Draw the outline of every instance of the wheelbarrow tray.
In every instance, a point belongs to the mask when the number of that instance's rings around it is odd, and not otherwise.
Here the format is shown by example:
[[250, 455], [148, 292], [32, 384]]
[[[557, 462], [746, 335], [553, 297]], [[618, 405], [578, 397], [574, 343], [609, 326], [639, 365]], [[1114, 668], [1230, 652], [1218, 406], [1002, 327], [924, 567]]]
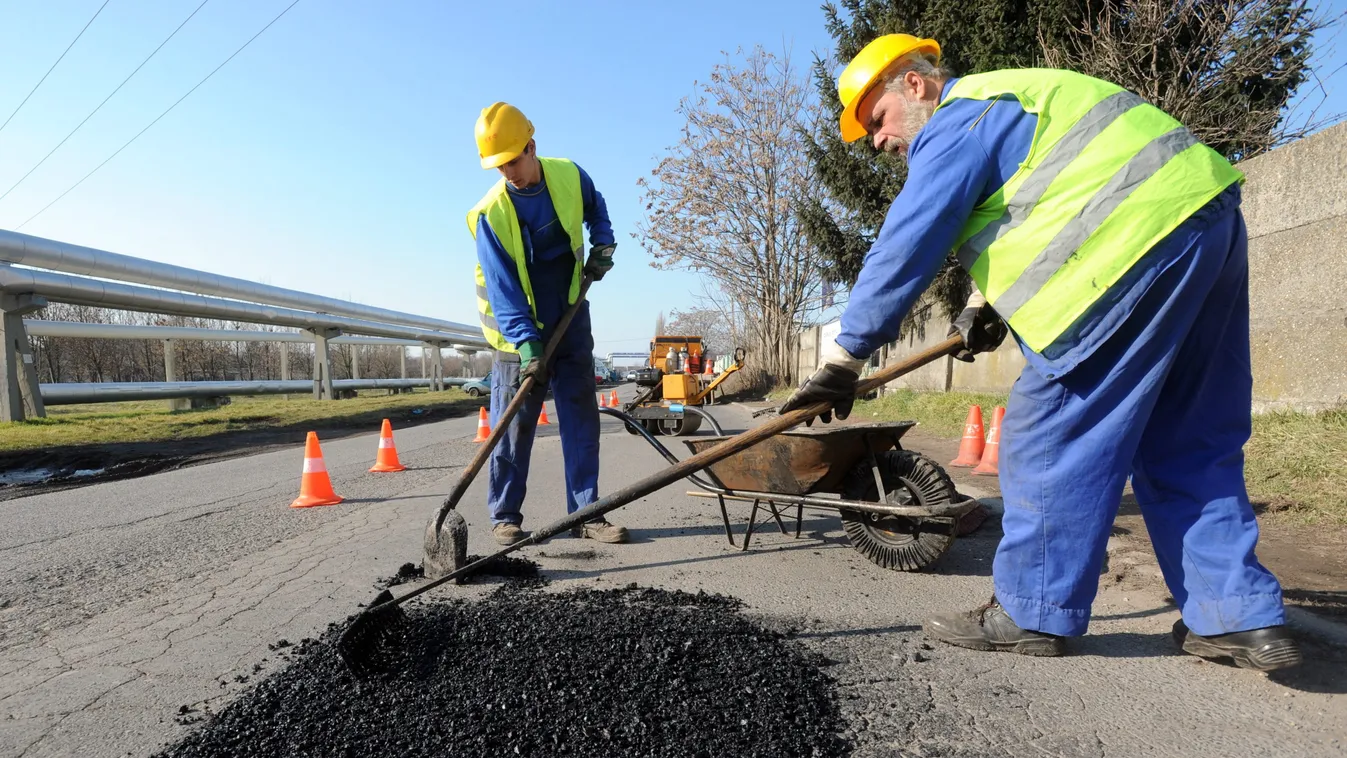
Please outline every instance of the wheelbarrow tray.
[[[825, 492], [838, 492], [845, 476], [872, 451], [877, 454], [896, 447], [900, 438], [916, 424], [912, 421], [903, 421], [814, 428], [797, 428], [777, 435], [711, 465], [707, 471], [726, 489], [798, 495]], [[683, 440], [694, 455], [731, 438], [722, 436]]]

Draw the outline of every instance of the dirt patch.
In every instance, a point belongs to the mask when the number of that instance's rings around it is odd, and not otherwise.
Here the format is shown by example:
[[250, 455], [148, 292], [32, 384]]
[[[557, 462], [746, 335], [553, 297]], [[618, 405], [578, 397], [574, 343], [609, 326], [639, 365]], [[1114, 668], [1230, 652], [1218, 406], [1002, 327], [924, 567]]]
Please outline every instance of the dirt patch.
[[288, 667], [267, 678], [161, 756], [283, 755], [632, 756], [845, 755], [850, 746], [839, 736], [844, 728], [831, 679], [821, 672], [819, 659], [740, 613], [740, 602], [729, 597], [630, 587], [622, 590], [581, 590], [555, 595], [507, 587], [478, 602], [455, 602], [413, 607], [396, 647], [401, 661], [376, 677], [356, 679], [333, 650], [334, 625], [320, 640], [301, 644]]
[[43, 450], [25, 450], [0, 453], [0, 501], [105, 482], [139, 477], [179, 468], [272, 451], [303, 444], [308, 431], [317, 431], [326, 440], [376, 432], [382, 419], [387, 417], [399, 429], [474, 414], [480, 402], [456, 401], [451, 403], [415, 408], [386, 409], [266, 429], [228, 430], [206, 436], [162, 441], [55, 447]]

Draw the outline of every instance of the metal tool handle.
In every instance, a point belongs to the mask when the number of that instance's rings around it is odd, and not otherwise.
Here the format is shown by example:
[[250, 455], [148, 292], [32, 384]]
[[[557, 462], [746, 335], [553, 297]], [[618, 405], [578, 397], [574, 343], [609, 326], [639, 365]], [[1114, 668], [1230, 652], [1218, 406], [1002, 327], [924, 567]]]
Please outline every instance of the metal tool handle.
[[[481, 445], [468, 465], [461, 474], [450, 493], [440, 506], [435, 519], [435, 532], [437, 536], [450, 510], [455, 508], [503, 435], [511, 422], [534, 389], [536, 383], [535, 376], [531, 375], [524, 380], [485, 441]], [[561, 340], [574, 317], [585, 301], [588, 290], [593, 280], [589, 274], [584, 274], [576, 302], [570, 306], [559, 321], [552, 335], [546, 344], [541, 359], [544, 371], [548, 370]]]
[[[832, 404], [821, 402], [788, 413], [729, 439], [613, 493], [532, 533], [526, 538], [390, 601], [368, 608], [366, 614], [391, 605], [398, 605], [447, 582], [471, 573], [485, 564], [530, 545], [536, 544], [580, 524], [607, 513], [658, 490], [677, 480], [698, 472], [723, 459], [831, 410]], [[906, 360], [883, 368], [857, 384], [856, 395], [863, 395], [899, 377], [963, 348], [962, 338], [956, 335]]]

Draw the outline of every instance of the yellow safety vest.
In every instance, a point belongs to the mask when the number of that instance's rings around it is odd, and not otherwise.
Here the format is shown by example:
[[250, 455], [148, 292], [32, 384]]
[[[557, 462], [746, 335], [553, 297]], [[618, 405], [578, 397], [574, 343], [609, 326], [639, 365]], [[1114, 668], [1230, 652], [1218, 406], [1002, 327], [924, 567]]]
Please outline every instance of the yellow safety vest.
[[[583, 201], [578, 167], [571, 160], [539, 157], [547, 188], [559, 221], [567, 232], [576, 260], [569, 295], [569, 304], [575, 304], [579, 294], [583, 264]], [[492, 231], [516, 265], [521, 284], [537, 326], [541, 330], [545, 326], [538, 322], [534, 294], [531, 286], [518, 218], [503, 178], [467, 213], [467, 224], [475, 241], [479, 218], [484, 214]], [[479, 263], [476, 267], [476, 289], [478, 309], [484, 335], [488, 343], [498, 351], [517, 353], [517, 346], [507, 342], [501, 332], [489, 301], [482, 267]]]
[[1243, 181], [1243, 174], [1169, 115], [1115, 84], [1065, 70], [1023, 69], [971, 75], [958, 80], [936, 110], [958, 99], [987, 100], [1012, 94], [1026, 111], [1039, 117], [1029, 154], [1015, 174], [997, 191], [974, 210], [957, 239], [956, 255], [983, 294], [1027, 346], [1041, 353], [1152, 247], [1231, 184]]

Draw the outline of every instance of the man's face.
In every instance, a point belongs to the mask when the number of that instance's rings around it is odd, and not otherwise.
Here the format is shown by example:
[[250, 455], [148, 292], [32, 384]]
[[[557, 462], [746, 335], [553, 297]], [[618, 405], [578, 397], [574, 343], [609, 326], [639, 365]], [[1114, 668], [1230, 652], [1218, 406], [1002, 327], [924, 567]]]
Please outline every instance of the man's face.
[[857, 115], [871, 137], [875, 148], [884, 152], [905, 154], [922, 127], [929, 121], [937, 103], [927, 96], [936, 89], [930, 82], [914, 72], [907, 72], [901, 79], [899, 92], [889, 91], [882, 85], [874, 87], [862, 100], [857, 109]]
[[535, 155], [535, 143], [531, 140], [522, 153], [508, 163], [501, 165], [497, 169], [510, 185], [518, 189], [523, 189], [536, 185], [541, 179], [541, 171], [540, 164]]

